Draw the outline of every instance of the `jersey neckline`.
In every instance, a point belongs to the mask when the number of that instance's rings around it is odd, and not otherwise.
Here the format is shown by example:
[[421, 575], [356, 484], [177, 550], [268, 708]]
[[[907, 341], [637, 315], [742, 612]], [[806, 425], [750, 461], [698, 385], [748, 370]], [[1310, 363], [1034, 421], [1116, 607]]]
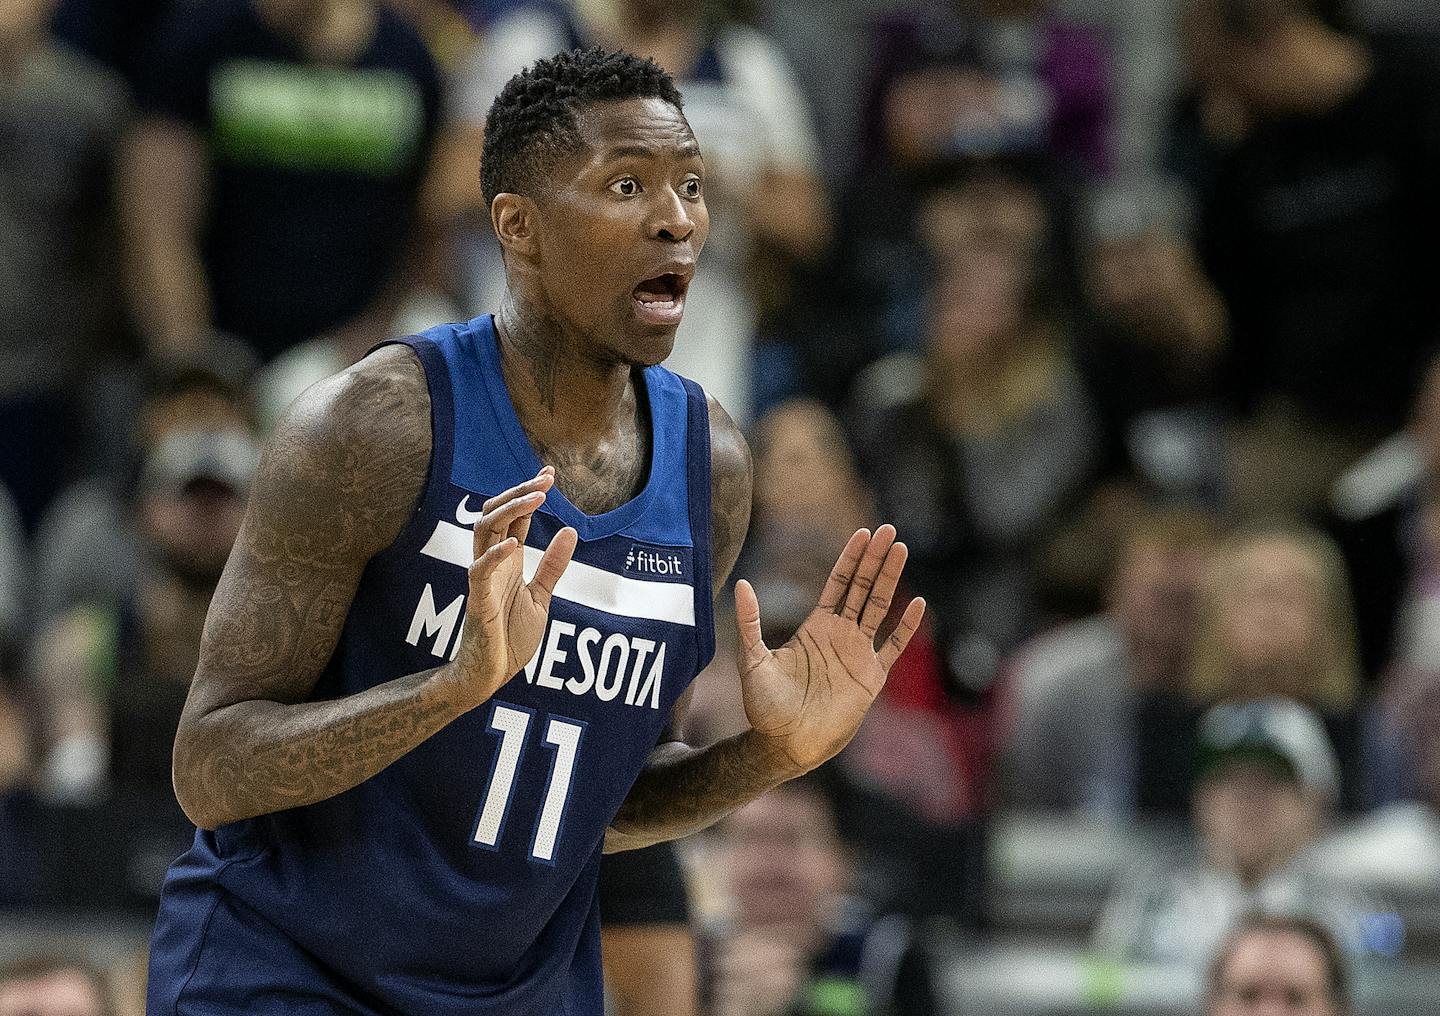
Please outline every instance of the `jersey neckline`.
[[[577, 508], [556, 485], [547, 494], [543, 507], [577, 531], [582, 540], [597, 540], [619, 533], [643, 515], [653, 498], [664, 457], [670, 445], [669, 415], [658, 411], [657, 368], [647, 367], [642, 370], [647, 415], [650, 422], [650, 466], [644, 487], [636, 496], [604, 514], [590, 515]], [[477, 345], [485, 367], [483, 372], [492, 405], [512, 455], [526, 478], [537, 474], [543, 465], [521, 423], [501, 367], [498, 330], [493, 315], [485, 315], [473, 322]]]

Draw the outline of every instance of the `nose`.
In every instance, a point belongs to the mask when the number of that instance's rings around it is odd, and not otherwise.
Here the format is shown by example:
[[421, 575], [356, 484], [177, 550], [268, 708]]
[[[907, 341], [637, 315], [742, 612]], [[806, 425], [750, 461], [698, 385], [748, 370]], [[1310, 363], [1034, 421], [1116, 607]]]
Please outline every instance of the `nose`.
[[681, 243], [690, 240], [695, 231], [695, 220], [691, 206], [674, 189], [666, 188], [656, 202], [651, 234], [668, 243]]

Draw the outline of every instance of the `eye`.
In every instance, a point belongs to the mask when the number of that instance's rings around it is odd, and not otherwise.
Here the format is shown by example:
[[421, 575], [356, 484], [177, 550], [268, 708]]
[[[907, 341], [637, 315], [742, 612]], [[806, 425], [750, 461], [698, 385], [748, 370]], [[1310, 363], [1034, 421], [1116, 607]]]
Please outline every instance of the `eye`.
[[689, 177], [681, 183], [681, 192], [686, 198], [693, 199], [700, 198], [702, 191], [701, 180], [697, 177]]
[[640, 186], [638, 181], [632, 177], [625, 177], [615, 181], [609, 185], [609, 189], [614, 192], [622, 196], [628, 197], [636, 195], [640, 192]]

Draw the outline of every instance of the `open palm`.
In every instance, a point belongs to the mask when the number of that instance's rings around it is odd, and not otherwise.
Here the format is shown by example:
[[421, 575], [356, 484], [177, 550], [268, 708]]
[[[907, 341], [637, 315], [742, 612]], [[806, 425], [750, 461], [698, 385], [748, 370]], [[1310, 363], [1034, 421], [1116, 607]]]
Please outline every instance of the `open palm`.
[[762, 641], [759, 605], [753, 588], [743, 579], [736, 588], [737, 621], [740, 634], [740, 668], [744, 708], [753, 730], [769, 739], [798, 771], [809, 771], [835, 755], [849, 742], [885, 682], [888, 672], [918, 628], [924, 613], [924, 600], [912, 600], [877, 652], [875, 639], [889, 612], [908, 552], [891, 525], [883, 525], [872, 535], [865, 529], [854, 534], [839, 557], [816, 606], [790, 641], [772, 651]]

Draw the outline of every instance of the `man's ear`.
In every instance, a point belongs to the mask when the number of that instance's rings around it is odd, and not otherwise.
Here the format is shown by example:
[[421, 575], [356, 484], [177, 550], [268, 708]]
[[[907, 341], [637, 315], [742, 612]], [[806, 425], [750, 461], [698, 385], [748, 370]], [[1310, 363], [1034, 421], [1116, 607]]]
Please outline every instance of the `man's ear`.
[[493, 200], [490, 209], [493, 229], [504, 251], [524, 259], [533, 259], [538, 253], [538, 208], [534, 201], [522, 195], [507, 192], [497, 194]]

